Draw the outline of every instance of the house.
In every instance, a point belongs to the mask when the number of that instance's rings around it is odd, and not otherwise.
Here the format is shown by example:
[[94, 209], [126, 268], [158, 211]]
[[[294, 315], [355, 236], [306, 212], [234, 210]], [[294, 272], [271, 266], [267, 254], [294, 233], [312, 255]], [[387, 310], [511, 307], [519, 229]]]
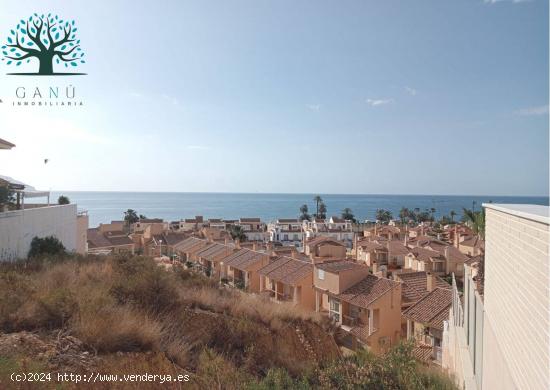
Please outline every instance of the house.
[[387, 240], [397, 240], [401, 239], [401, 230], [399, 227], [390, 225], [383, 225], [375, 224], [373, 228], [368, 229], [363, 232], [364, 237], [381, 237]]
[[225, 268], [219, 263], [233, 251], [233, 247], [217, 243], [209, 243], [196, 252], [197, 262], [206, 275], [216, 280], [219, 280], [226, 277], [225, 272]]
[[266, 224], [262, 222], [260, 218], [240, 218], [238, 222], [234, 224], [241, 227], [246, 237], [246, 241], [267, 241], [268, 236]]
[[180, 257], [182, 261], [193, 263], [198, 263], [198, 259], [196, 256], [197, 252], [207, 245], [208, 241], [194, 237], [189, 237], [173, 246], [174, 252]]
[[99, 228], [93, 228], [87, 229], [87, 246], [89, 254], [129, 253], [133, 254], [135, 249], [135, 245], [131, 238], [123, 230], [110, 230], [113, 228], [113, 224], [100, 224]]
[[463, 265], [469, 258], [455, 247], [444, 242], [427, 236], [419, 236], [407, 246], [411, 249], [405, 259], [405, 264], [404, 268], [416, 271], [429, 271], [439, 275], [447, 275], [453, 273], [458, 277], [461, 278], [463, 274]]
[[437, 288], [451, 289], [451, 285], [440, 277], [429, 272], [422, 271], [418, 272], [407, 272], [394, 274], [394, 280], [402, 282], [402, 310], [404, 310], [417, 302], [434, 289]]
[[[9, 262], [26, 258], [30, 249], [32, 240], [36, 237], [40, 238], [54, 236], [61, 242], [67, 251], [85, 254], [87, 245], [88, 216], [86, 212], [78, 210], [76, 204], [57, 205], [50, 205], [49, 199], [50, 195], [49, 191], [38, 191], [33, 187], [6, 176], [0, 176], [0, 186], [7, 187], [16, 194], [16, 203], [14, 208], [0, 203], [0, 262]], [[47, 203], [37, 204], [25, 204], [26, 198], [37, 198], [40, 197], [47, 197]], [[0, 150], [9, 150], [16, 146], [12, 143], [0, 138]]]
[[269, 224], [268, 228], [269, 240], [271, 242], [278, 242], [285, 246], [292, 246], [301, 247], [302, 241], [303, 239], [302, 222], [297, 219], [279, 218], [273, 223]]
[[485, 203], [485, 249], [483, 265], [479, 264], [475, 272], [467, 270], [477, 261], [481, 262], [481, 257], [466, 263], [464, 279], [464, 294], [460, 297], [457, 290], [444, 336], [444, 364], [462, 389], [550, 389], [550, 294], [549, 242], [550, 238], [550, 209], [548, 205]]
[[457, 242], [457, 247], [460, 252], [467, 255], [472, 257], [477, 256], [483, 254], [485, 249], [485, 245], [484, 241], [478, 236], [471, 236], [467, 237], [464, 237], [462, 241]]
[[355, 234], [352, 228], [352, 223], [353, 222], [336, 217], [331, 217], [328, 221], [323, 219], [314, 219], [311, 221], [304, 220], [302, 223], [302, 228], [304, 232], [304, 239], [309, 240], [316, 237], [323, 236], [344, 242], [348, 248], [352, 247]]
[[271, 262], [257, 271], [260, 276], [260, 294], [269, 296], [274, 302], [289, 302], [293, 304], [309, 310], [314, 310], [315, 306], [315, 302], [313, 286], [313, 263], [289, 257], [281, 257]]
[[152, 235], [151, 239], [147, 244], [145, 253], [151, 256], [167, 256], [181, 261], [181, 257], [179, 255], [176, 250], [176, 246], [180, 243], [187, 239], [188, 237], [185, 233], [167, 232], [162, 232], [164, 233]]
[[181, 220], [179, 226], [179, 230], [184, 231], [197, 231], [201, 229], [204, 225], [204, 218], [201, 216], [195, 216], [195, 218], [190, 218]]
[[356, 251], [357, 261], [363, 262], [371, 267], [372, 267], [375, 262], [378, 266], [387, 266], [388, 268], [395, 269], [404, 267], [405, 263], [405, 259], [409, 251], [406, 245], [407, 241], [395, 240], [388, 240], [383, 237], [371, 237], [356, 243]]
[[250, 292], [256, 293], [260, 293], [260, 280], [259, 269], [265, 266], [269, 263], [269, 256], [268, 254], [244, 248], [236, 250], [221, 260], [220, 264], [224, 271], [222, 272], [228, 280], [228, 282], [231, 286], [238, 287]]
[[305, 242], [304, 249], [304, 255], [309, 256], [312, 260], [335, 259], [345, 259], [347, 250], [346, 244], [340, 241], [334, 239], [330, 237], [320, 236], [307, 241]]
[[407, 339], [414, 340], [416, 346], [413, 352], [418, 359], [428, 363], [433, 362], [437, 364], [442, 364], [442, 342], [444, 326], [444, 321], [448, 321], [452, 300], [452, 289], [436, 287], [429, 293], [403, 312], [403, 316], [407, 322]]
[[211, 229], [221, 230], [225, 230], [226, 228], [226, 222], [221, 219], [217, 219], [211, 218], [207, 220], [207, 226]]
[[401, 332], [400, 326], [401, 304], [401, 283], [369, 274], [369, 268], [354, 262], [342, 260], [314, 264], [315, 307], [316, 311], [326, 312], [344, 333], [344, 341], [350, 348], [355, 349], [359, 346], [363, 346], [376, 353], [381, 353], [387, 350], [399, 341]]
[[140, 233], [144, 232], [146, 228], [152, 225], [156, 225], [154, 229], [156, 234], [160, 232], [169, 230], [169, 223], [165, 222], [161, 219], [141, 219], [131, 225], [131, 232]]

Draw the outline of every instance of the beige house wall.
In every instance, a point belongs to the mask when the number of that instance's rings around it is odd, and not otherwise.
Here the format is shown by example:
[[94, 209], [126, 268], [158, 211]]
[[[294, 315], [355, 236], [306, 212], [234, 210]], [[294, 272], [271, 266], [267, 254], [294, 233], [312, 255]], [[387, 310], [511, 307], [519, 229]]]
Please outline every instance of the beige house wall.
[[[528, 389], [546, 389], [550, 387], [550, 343], [549, 236], [548, 217], [538, 217], [509, 209], [503, 206], [486, 204], [486, 236], [485, 287], [484, 302], [485, 310], [484, 325], [487, 330], [484, 340], [483, 363], [483, 389], [513, 388]], [[505, 383], [507, 376], [512, 382]]]
[[79, 214], [77, 217], [77, 234], [76, 241], [77, 239], [76, 246], [76, 253], [84, 255], [87, 251], [87, 231], [89, 224], [89, 216], [86, 214]]

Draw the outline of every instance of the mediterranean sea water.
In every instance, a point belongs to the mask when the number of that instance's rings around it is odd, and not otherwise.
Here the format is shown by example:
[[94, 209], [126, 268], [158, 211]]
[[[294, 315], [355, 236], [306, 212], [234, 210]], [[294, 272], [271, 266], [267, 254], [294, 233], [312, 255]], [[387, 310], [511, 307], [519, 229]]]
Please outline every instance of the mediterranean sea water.
[[[311, 213], [315, 212], [314, 194], [217, 193], [195, 193], [113, 192], [66, 192], [52, 192], [52, 202], [61, 194], [68, 196], [72, 203], [77, 203], [79, 210], [87, 210], [90, 217], [90, 227], [113, 220], [123, 220], [123, 212], [130, 208], [150, 218], [162, 218], [168, 221], [174, 221], [199, 215], [210, 218], [236, 219], [240, 217], [258, 217], [267, 222], [280, 218], [298, 217], [300, 205], [307, 204]], [[479, 210], [482, 203], [491, 201], [495, 203], [524, 203], [549, 205], [549, 197], [485, 196], [400, 195], [364, 195], [320, 194], [328, 209], [327, 216], [335, 215], [339, 216], [344, 208], [350, 208], [358, 220], [375, 220], [376, 209], [389, 209], [397, 219], [400, 208], [405, 207], [411, 209], [418, 208], [422, 210], [436, 208], [435, 217], [446, 215], [453, 209], [457, 214], [457, 220], [462, 214], [462, 208], [473, 208]]]

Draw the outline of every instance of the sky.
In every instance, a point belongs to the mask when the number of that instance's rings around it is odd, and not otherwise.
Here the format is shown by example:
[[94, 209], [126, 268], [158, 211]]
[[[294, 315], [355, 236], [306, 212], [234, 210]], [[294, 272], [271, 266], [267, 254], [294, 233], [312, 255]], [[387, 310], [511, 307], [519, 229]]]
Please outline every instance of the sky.
[[[548, 62], [548, 0], [358, 1], [142, 1], [87, 2], [83, 1], [0, 1], [0, 40], [3, 45], [14, 26], [34, 13], [53, 13], [75, 21], [87, 61], [77, 68], [88, 75], [65, 77], [9, 76], [15, 67], [0, 63], [0, 137], [18, 145], [10, 151], [0, 151], [0, 172], [45, 190], [328, 193], [518, 195], [547, 196], [549, 187]], [[25, 89], [74, 86], [81, 107], [13, 107], [17, 86]], [[21, 70], [36, 71], [37, 61], [21, 65]]]

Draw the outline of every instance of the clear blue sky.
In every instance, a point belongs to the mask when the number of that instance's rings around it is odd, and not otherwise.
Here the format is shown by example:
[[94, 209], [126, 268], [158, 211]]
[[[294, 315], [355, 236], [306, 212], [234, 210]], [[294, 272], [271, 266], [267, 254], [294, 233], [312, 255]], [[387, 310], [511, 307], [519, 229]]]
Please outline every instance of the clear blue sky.
[[[474, 0], [440, 1], [199, 1], [111, 2], [57, 1], [37, 2], [0, 0], [0, 38], [2, 42], [18, 20], [37, 12], [53, 12], [76, 21], [88, 63], [80, 69], [89, 75], [71, 78], [86, 106], [79, 109], [19, 109], [0, 103], [0, 136], [18, 144], [14, 150], [0, 153], [0, 172], [45, 189], [179, 191], [536, 195], [548, 195], [549, 176], [548, 95], [548, 1]], [[11, 69], [0, 63], [0, 99], [10, 99], [21, 78], [4, 75]], [[65, 85], [68, 81], [59, 77], [35, 82]], [[44, 167], [43, 158], [51, 159]]]

